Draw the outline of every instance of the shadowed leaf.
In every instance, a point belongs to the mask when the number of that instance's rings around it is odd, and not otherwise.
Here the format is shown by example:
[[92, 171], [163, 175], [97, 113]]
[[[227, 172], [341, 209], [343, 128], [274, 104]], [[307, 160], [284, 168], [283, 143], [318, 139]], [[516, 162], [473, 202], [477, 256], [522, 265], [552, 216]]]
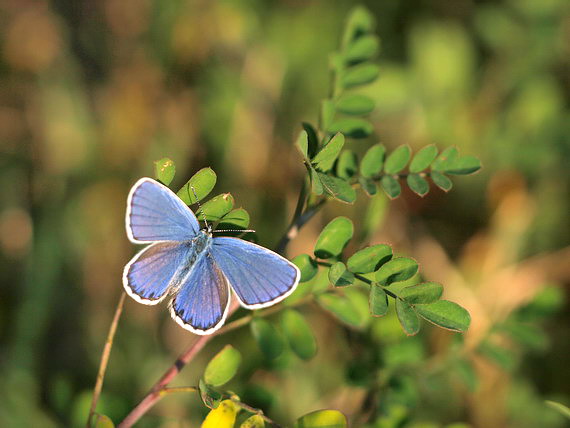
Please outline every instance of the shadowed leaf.
[[337, 217], [327, 224], [320, 234], [314, 249], [314, 253], [318, 258], [325, 259], [338, 256], [342, 251], [352, 237], [354, 230], [353, 224], [351, 220], [345, 217]]

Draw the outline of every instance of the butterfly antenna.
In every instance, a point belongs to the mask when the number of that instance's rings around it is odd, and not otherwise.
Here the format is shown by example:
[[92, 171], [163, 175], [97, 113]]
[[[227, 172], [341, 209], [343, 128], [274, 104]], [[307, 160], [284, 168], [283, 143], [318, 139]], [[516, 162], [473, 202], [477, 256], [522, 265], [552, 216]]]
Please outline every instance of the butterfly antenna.
[[190, 187], [194, 195], [196, 202], [196, 203], [198, 206], [198, 210], [200, 211], [204, 218], [204, 222], [206, 226], [206, 227], [209, 231], [211, 230], [210, 226], [207, 221], [206, 218], [205, 212], [203, 210], [198, 198], [195, 188], [191, 185], [188, 187]]
[[255, 230], [243, 229], [226, 229], [222, 230], [213, 230], [212, 232], [216, 233], [223, 232], [237, 232], [246, 233], [250, 232], [253, 233], [257, 232]]

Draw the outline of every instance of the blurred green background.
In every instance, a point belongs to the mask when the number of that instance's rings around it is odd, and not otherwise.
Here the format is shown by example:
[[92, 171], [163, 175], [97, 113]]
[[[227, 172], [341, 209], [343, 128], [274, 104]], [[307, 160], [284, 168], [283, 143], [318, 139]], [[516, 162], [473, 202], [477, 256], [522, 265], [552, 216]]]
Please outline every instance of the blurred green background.
[[[292, 214], [304, 169], [293, 143], [303, 121], [316, 122], [320, 100], [328, 95], [328, 56], [338, 45], [347, 13], [356, 3], [348, 0], [276, 1], [121, 0], [81, 1], [2, 0], [0, 6], [0, 425], [4, 427], [83, 426], [101, 352], [121, 287], [121, 271], [135, 250], [123, 232], [126, 193], [138, 177], [152, 174], [153, 161], [167, 155], [177, 163], [176, 188], [201, 167], [210, 166], [218, 173], [217, 193], [230, 191], [249, 213], [262, 245], [275, 245]], [[372, 139], [352, 143], [358, 152], [379, 140], [391, 148], [406, 143], [417, 149], [427, 144], [457, 145], [462, 152], [480, 157], [485, 168], [476, 176], [457, 179], [450, 194], [433, 190], [424, 200], [408, 192], [386, 206], [385, 216], [370, 243], [387, 242], [420, 262], [425, 277], [445, 284], [447, 297], [468, 308], [474, 320], [461, 348], [474, 349], [511, 314], [538, 298], [544, 313], [533, 347], [504, 344], [505, 355], [472, 358], [472, 375], [478, 380], [472, 389], [457, 384], [437, 362], [455, 345], [450, 334], [425, 327], [419, 337], [405, 338], [393, 316], [371, 322], [371, 345], [396, 377], [386, 388], [383, 427], [428, 426], [460, 421], [479, 427], [563, 427], [565, 420], [542, 403], [547, 398], [570, 404], [570, 309], [568, 302], [570, 263], [570, 4], [567, 0], [445, 1], [361, 1], [374, 14], [382, 43], [380, 80], [367, 90], [378, 104], [371, 118], [377, 131]], [[177, 380], [176, 385], [195, 384], [207, 359], [229, 339], [247, 358], [234, 387], [243, 400], [284, 423], [317, 408], [338, 408], [357, 421], [368, 391], [358, 382], [370, 349], [354, 355], [353, 334], [316, 309], [306, 308], [321, 350], [315, 359], [306, 363], [287, 355], [271, 368], [263, 362], [247, 328], [214, 340]], [[119, 422], [193, 338], [171, 321], [164, 307], [144, 307], [129, 300], [119, 327], [99, 409]], [[206, 412], [195, 395], [177, 395], [163, 400], [141, 421], [140, 426], [198, 426]], [[289, 256], [309, 251], [324, 223], [339, 214], [357, 217], [366, 198], [362, 193], [355, 208], [331, 202], [289, 247]]]

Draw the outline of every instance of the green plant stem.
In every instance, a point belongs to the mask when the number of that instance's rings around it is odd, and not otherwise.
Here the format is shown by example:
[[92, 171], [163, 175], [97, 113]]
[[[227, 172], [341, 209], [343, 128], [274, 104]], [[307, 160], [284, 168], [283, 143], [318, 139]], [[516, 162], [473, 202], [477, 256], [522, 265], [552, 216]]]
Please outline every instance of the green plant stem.
[[118, 302], [110, 328], [107, 337], [101, 358], [100, 364], [94, 389], [86, 427], [89, 428], [91, 425], [91, 421], [96, 409], [97, 404], [100, 396], [108, 362], [114, 339], [119, 320], [121, 316], [124, 304], [126, 293], [122, 292]]
[[236, 398], [230, 398], [233, 403], [234, 403], [243, 409], [251, 413], [257, 414], [258, 415], [267, 423], [276, 428], [280, 428], [283, 427], [265, 415], [262, 410], [252, 407], [240, 401]]
[[[355, 278], [372, 286], [380, 286], [376, 283], [365, 277], [359, 274], [353, 273], [355, 274], [353, 274]], [[382, 288], [386, 294], [390, 296], [395, 299], [399, 299], [399, 296], [398, 296], [389, 290], [385, 287], [381, 286]], [[331, 267], [332, 263], [316, 260], [317, 264], [322, 266]]]

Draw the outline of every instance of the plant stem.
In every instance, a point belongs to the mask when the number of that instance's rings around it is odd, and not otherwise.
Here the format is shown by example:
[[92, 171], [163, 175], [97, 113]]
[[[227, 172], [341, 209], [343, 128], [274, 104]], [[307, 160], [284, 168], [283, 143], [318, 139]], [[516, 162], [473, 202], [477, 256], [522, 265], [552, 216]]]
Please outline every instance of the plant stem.
[[118, 302], [110, 328], [107, 337], [101, 358], [100, 364], [94, 389], [86, 427], [89, 428], [91, 425], [91, 421], [96, 409], [97, 403], [101, 393], [104, 378], [112, 346], [118, 323], [122, 313], [126, 294], [122, 292]]

